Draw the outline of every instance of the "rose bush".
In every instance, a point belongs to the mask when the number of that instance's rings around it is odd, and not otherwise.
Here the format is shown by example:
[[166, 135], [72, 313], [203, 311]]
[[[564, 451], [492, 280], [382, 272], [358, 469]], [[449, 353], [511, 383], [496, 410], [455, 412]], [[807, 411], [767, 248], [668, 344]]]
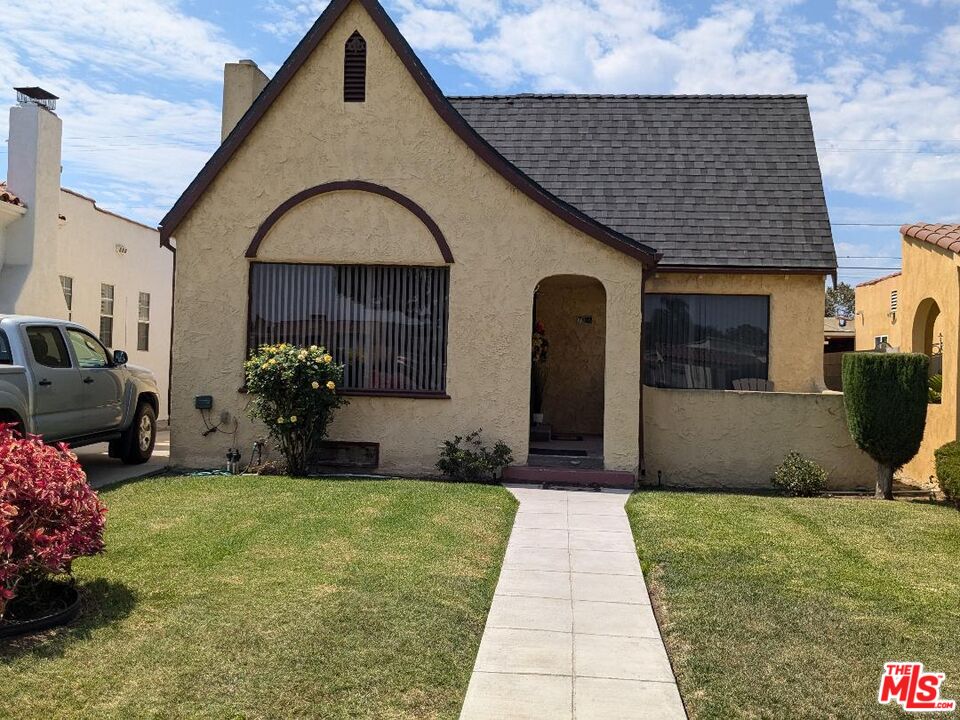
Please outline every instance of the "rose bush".
[[35, 436], [21, 437], [11, 425], [0, 425], [0, 618], [2, 618], [7, 604], [24, 585], [33, 584], [51, 574], [70, 574], [72, 561], [78, 557], [96, 555], [104, 550], [103, 533], [106, 509], [88, 483], [80, 465], [64, 444], [48, 446]]
[[246, 385], [253, 398], [250, 408], [250, 415], [264, 423], [286, 461], [288, 474], [295, 476], [305, 475], [310, 461], [325, 436], [335, 410], [348, 403], [337, 391], [343, 379], [343, 366], [336, 364], [325, 348], [314, 345], [307, 348], [282, 343], [261, 346], [245, 364]]

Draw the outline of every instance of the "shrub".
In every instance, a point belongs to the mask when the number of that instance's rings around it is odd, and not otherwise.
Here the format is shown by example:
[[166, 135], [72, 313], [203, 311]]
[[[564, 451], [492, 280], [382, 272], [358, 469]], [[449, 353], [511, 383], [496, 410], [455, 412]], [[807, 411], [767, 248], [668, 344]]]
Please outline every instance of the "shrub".
[[48, 446], [35, 436], [23, 438], [9, 425], [0, 425], [0, 619], [8, 602], [21, 591], [52, 574], [70, 574], [73, 559], [102, 553], [105, 507], [88, 484], [83, 470], [65, 445]]
[[916, 455], [923, 437], [928, 401], [928, 357], [922, 354], [878, 353], [846, 353], [843, 358], [843, 377], [844, 399], [849, 429], [857, 445], [878, 463], [877, 496], [892, 499], [892, 485], [893, 473]]
[[788, 495], [802, 497], [810, 497], [819, 493], [825, 487], [828, 476], [827, 472], [815, 462], [807, 459], [797, 452], [790, 452], [775, 472], [771, 480], [773, 485], [779, 488]]
[[249, 411], [252, 417], [263, 422], [285, 459], [288, 473], [295, 476], [305, 475], [311, 458], [315, 455], [321, 441], [325, 438], [335, 410], [348, 402], [336, 392], [343, 379], [343, 366], [336, 364], [324, 348], [315, 345], [305, 348], [283, 343], [263, 346], [245, 363], [246, 385], [253, 398]]
[[936, 472], [939, 485], [947, 500], [960, 509], [960, 442], [954, 441], [942, 446], [935, 451]]
[[444, 441], [436, 467], [446, 479], [463, 482], [495, 482], [503, 468], [513, 462], [512, 450], [499, 439], [491, 450], [483, 445], [480, 437], [482, 430], [477, 430], [465, 436], [456, 436], [451, 440]]
[[942, 396], [943, 378], [942, 374], [936, 374], [931, 376], [930, 377], [928, 383], [928, 402], [934, 404], [942, 404]]

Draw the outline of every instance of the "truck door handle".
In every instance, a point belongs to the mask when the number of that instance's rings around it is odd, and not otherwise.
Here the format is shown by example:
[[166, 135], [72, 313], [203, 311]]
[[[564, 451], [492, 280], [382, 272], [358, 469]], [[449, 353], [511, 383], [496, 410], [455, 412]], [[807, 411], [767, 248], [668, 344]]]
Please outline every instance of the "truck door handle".
[[94, 382], [94, 378], [89, 376], [88, 376], [83, 379], [83, 383], [86, 384], [90, 384]]
[[52, 385], [52, 382], [47, 379], [43, 378], [45, 379], [41, 379], [38, 383], [38, 385], [43, 386], [48, 386]]

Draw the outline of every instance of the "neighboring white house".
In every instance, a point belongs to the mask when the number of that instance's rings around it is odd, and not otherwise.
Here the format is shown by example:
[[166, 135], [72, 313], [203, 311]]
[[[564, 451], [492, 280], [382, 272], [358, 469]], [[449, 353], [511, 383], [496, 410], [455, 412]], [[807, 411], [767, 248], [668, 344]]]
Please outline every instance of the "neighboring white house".
[[7, 181], [0, 184], [0, 314], [29, 314], [73, 320], [93, 330], [109, 348], [126, 350], [131, 363], [152, 369], [162, 392], [160, 417], [167, 414], [172, 297], [173, 253], [160, 245], [158, 230], [97, 207], [95, 200], [60, 186], [62, 121], [54, 112], [56, 98], [40, 88], [19, 88], [17, 105], [10, 110]]

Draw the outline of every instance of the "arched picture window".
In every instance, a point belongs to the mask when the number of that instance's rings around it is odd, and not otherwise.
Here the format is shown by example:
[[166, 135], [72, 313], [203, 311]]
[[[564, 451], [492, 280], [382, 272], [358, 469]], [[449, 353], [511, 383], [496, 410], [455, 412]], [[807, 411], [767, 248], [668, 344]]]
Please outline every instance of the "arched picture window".
[[366, 62], [366, 41], [356, 30], [348, 39], [345, 44], [344, 67], [344, 102], [365, 102]]

